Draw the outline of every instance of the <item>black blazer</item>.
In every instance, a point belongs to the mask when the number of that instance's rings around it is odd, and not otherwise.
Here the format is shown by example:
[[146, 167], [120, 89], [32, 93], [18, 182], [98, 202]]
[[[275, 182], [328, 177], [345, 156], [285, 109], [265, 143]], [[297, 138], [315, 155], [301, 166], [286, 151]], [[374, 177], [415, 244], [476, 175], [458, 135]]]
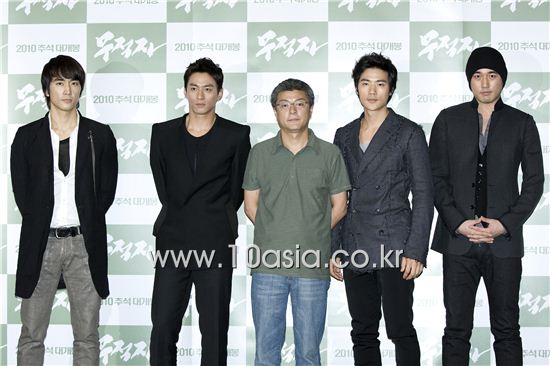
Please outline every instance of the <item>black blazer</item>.
[[[11, 173], [12, 185], [16, 203], [22, 216], [22, 221], [16, 277], [16, 296], [26, 298], [31, 296], [38, 281], [52, 217], [54, 204], [53, 166], [53, 155], [48, 115], [41, 119], [20, 127], [17, 131], [11, 147]], [[116, 141], [109, 126], [80, 116], [75, 169], [75, 199], [82, 232], [89, 258], [89, 263], [93, 282], [98, 293], [102, 298], [106, 298], [109, 293], [107, 274], [107, 243], [105, 215], [114, 200], [118, 171]], [[92, 168], [92, 140], [95, 153], [95, 188]]]
[[153, 233], [156, 237], [156, 247], [158, 251], [173, 250], [205, 250], [209, 256], [211, 250], [216, 250], [215, 263], [231, 264], [229, 244], [234, 244], [237, 237], [238, 222], [236, 213], [243, 201], [242, 181], [250, 147], [250, 127], [233, 122], [217, 116], [206, 142], [207, 156], [199, 162], [195, 176], [192, 172], [185, 145], [185, 116], [162, 123], [152, 125], [150, 162], [157, 192], [162, 208], [154, 225]]
[[[333, 231], [333, 251], [340, 247], [346, 250], [350, 255], [356, 250], [366, 250], [370, 260], [367, 269], [379, 269], [382, 263], [380, 252], [382, 243], [386, 254], [389, 249], [402, 250], [405, 257], [415, 259], [425, 264], [428, 250], [430, 230], [433, 217], [433, 187], [426, 138], [421, 127], [390, 109], [388, 116], [371, 141], [365, 153], [361, 149], [359, 143], [359, 132], [362, 115], [356, 120], [337, 130], [334, 142], [341, 150], [345, 161], [352, 187], [350, 192], [347, 214]], [[392, 264], [396, 264], [395, 254], [387, 257]], [[413, 195], [412, 200], [412, 209], [408, 198], [411, 191]]]
[[[543, 161], [539, 134], [532, 116], [505, 104], [499, 100], [491, 117], [486, 153], [487, 157], [487, 216], [498, 220], [507, 228], [508, 235], [498, 237], [490, 247], [493, 254], [499, 257], [522, 257], [524, 253], [522, 227], [535, 208], [543, 192], [544, 178]], [[466, 237], [456, 234], [456, 230], [465, 220], [474, 218], [475, 201], [474, 184], [478, 159], [479, 122], [477, 109], [478, 105], [476, 99], [442, 110], [436, 119], [431, 132], [430, 145], [430, 154], [435, 190], [435, 205], [439, 214], [431, 248], [441, 253], [460, 255], [466, 253], [472, 244]], [[518, 188], [518, 170], [521, 163], [523, 178], [520, 195]]]

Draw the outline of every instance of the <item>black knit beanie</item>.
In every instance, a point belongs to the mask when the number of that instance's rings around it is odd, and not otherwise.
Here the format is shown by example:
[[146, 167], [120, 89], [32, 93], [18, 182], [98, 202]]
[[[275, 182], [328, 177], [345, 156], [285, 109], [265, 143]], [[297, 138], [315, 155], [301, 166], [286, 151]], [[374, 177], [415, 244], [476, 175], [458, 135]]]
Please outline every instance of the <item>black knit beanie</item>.
[[504, 85], [505, 85], [508, 73], [504, 59], [501, 53], [497, 50], [491, 47], [481, 47], [472, 51], [466, 65], [466, 76], [471, 90], [470, 82], [473, 75], [478, 69], [487, 68], [496, 71], [501, 77]]

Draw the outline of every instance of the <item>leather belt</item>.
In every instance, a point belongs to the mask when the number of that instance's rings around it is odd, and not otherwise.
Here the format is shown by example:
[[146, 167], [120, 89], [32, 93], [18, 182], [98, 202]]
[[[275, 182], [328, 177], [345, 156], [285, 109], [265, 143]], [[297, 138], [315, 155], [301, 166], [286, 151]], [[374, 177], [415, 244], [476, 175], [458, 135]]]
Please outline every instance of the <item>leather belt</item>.
[[81, 231], [80, 226], [74, 226], [72, 227], [71, 227], [50, 228], [49, 235], [51, 237], [60, 238], [73, 237], [81, 234]]

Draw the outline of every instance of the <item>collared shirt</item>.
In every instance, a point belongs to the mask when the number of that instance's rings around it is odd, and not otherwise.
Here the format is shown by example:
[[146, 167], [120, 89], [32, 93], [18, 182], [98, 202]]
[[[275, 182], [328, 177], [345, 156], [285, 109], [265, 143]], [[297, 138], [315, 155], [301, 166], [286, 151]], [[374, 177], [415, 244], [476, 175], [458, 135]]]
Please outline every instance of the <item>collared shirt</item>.
[[[295, 155], [283, 146], [280, 131], [277, 136], [254, 146], [249, 156], [242, 188], [249, 191], [260, 190], [259, 200], [255, 223], [254, 242], [260, 249], [260, 253], [252, 253], [253, 259], [251, 265], [253, 271], [291, 276], [315, 278], [325, 278], [329, 277], [327, 264], [330, 253], [331, 196], [351, 189], [344, 161], [338, 148], [334, 145], [318, 138], [309, 130], [307, 145]], [[267, 256], [265, 261], [259, 261], [257, 254], [263, 255], [268, 249], [280, 255], [279, 267], [269, 268], [273, 264], [277, 264], [276, 254]], [[316, 255], [310, 255], [302, 261], [302, 254], [309, 250], [316, 251]], [[306, 264], [310, 265], [316, 262], [317, 254], [320, 264], [314, 268], [307, 268]], [[285, 251], [292, 259], [292, 263], [284, 259]]]
[[76, 126], [69, 136], [69, 149], [70, 163], [69, 172], [66, 177], [59, 168], [59, 144], [60, 140], [58, 135], [52, 128], [51, 116], [48, 114], [53, 155], [54, 203], [53, 214], [50, 227], [54, 228], [80, 225], [75, 199], [75, 172], [78, 132], [79, 128], [79, 115], [77, 112], [77, 121]]

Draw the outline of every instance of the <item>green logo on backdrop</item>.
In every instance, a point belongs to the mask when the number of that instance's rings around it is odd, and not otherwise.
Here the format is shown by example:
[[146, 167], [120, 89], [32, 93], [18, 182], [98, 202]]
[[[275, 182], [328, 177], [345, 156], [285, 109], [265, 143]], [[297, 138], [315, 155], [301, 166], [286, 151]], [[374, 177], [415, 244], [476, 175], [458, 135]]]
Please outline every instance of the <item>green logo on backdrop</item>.
[[509, 73], [506, 84], [501, 94], [502, 98], [505, 103], [532, 115], [537, 123], [550, 123], [550, 73]]
[[[250, 133], [251, 145], [253, 146], [258, 143], [266, 140], [270, 138], [275, 137], [279, 129], [274, 117], [272, 116], [266, 116], [266, 118], [272, 118], [274, 122], [270, 123], [256, 123], [250, 124], [251, 128], [251, 135]], [[248, 238], [253, 238], [253, 225], [249, 225], [252, 227], [252, 231], [248, 233]], [[243, 221], [246, 222], [248, 226], [248, 221]], [[247, 244], [252, 244], [252, 240], [251, 242]]]
[[150, 173], [149, 157], [151, 126], [147, 124], [112, 124], [111, 127], [116, 138], [118, 154], [118, 158], [119, 174], [146, 174]]
[[[359, 117], [363, 110], [356, 93], [354, 83], [350, 76], [350, 73], [329, 73], [329, 99], [333, 103], [329, 111], [329, 121], [335, 125], [341, 126]], [[409, 103], [410, 99], [409, 86], [409, 73], [399, 73], [397, 87], [390, 101], [389, 106], [397, 113], [407, 117], [409, 116]]]
[[[246, 98], [247, 94], [246, 85], [246, 74], [242, 73], [224, 73], [224, 93], [222, 99], [216, 104], [216, 113], [222, 117], [240, 123], [246, 124]], [[183, 74], [177, 73], [167, 74], [167, 89], [166, 93], [167, 103], [167, 109], [166, 113], [168, 119], [180, 117], [188, 111], [188, 103], [185, 94], [183, 78]]]
[[[54, 298], [50, 320], [50, 324], [70, 324], [70, 308], [68, 295], [66, 290], [58, 290], [56, 293]], [[8, 292], [7, 301], [7, 318], [9, 324], [20, 324], [21, 299], [11, 295], [15, 293], [15, 275], [7, 275], [7, 282]]]
[[[9, 146], [7, 142], [7, 133], [8, 129], [6, 124], [0, 124], [0, 143], [4, 148], [0, 150], [0, 170], [1, 174], [7, 174], [7, 166], [8, 156], [7, 158]], [[8, 192], [8, 194], [13, 194], [10, 192]], [[6, 117], [1, 117], [4, 118]]]
[[233, 276], [232, 283], [231, 299], [230, 308], [230, 326], [246, 326], [246, 315], [247, 303], [246, 284], [247, 276]]
[[7, 73], [8, 67], [7, 62], [8, 56], [7, 58], [8, 52], [8, 35], [7, 33], [8, 29], [7, 25], [0, 25], [0, 74], [1, 74]]
[[40, 75], [8, 75], [8, 106], [9, 110], [8, 119], [9, 123], [25, 124], [43, 117], [48, 111], [40, 80]]
[[550, 21], [550, 3], [545, 0], [500, 0], [491, 2], [491, 15], [492, 21]]
[[7, 365], [7, 325], [1, 323], [0, 328], [0, 363], [3, 365]]
[[109, 274], [124, 275], [146, 275], [153, 274], [154, 270], [153, 256], [155, 248], [155, 243], [151, 231], [151, 227], [147, 225], [142, 226], [138, 225], [108, 225], [107, 232], [107, 249], [109, 264]]
[[87, 28], [88, 40], [88, 72], [109, 73], [117, 73], [164, 72], [166, 67], [166, 24], [89, 24]]
[[21, 215], [17, 206], [14, 198], [13, 191], [11, 183], [11, 179], [8, 179], [8, 184], [7, 182], [8, 189], [6, 209], [7, 209], [7, 224], [21, 224], [21, 219], [22, 221]]
[[550, 327], [550, 290], [548, 284], [548, 277], [544, 276], [531, 276], [529, 277], [522, 277], [519, 299], [519, 303], [521, 324], [524, 327]]
[[[296, 364], [295, 349], [293, 327], [286, 327], [285, 338], [281, 351], [281, 366], [290, 366]], [[247, 365], [254, 365], [255, 343], [255, 334], [252, 326], [247, 328], [246, 342], [247, 348]], [[325, 331], [320, 345], [321, 365], [327, 365], [327, 345], [326, 336], [327, 332]]]
[[350, 76], [351, 72], [329, 73], [328, 100], [331, 101], [331, 105], [329, 109], [329, 122], [337, 126], [342, 126], [359, 117], [363, 110], [356, 93], [353, 80]]
[[151, 327], [147, 326], [100, 326], [99, 331], [100, 337], [99, 341], [100, 355], [100, 365], [118, 366], [119, 365], [132, 365], [141, 366], [149, 363], [149, 344]]
[[0, 251], [0, 274], [6, 274], [7, 272], [7, 225], [5, 224], [1, 224], [0, 227], [0, 246], [1, 244]]
[[246, 21], [247, 17], [247, 4], [245, 0], [220, 0], [216, 1], [208, 0], [169, 0], [167, 6], [167, 16], [168, 22], [229, 22]]
[[248, 23], [248, 71], [323, 71], [327, 70], [328, 44], [328, 26], [326, 22], [288, 23], [271, 23]]
[[472, 50], [481, 46], [485, 46], [490, 44], [491, 34], [490, 22], [412, 22], [410, 26], [411, 47], [410, 54], [411, 71], [426, 71], [433, 72], [444, 71], [448, 72], [455, 71], [464, 71], [465, 64]]
[[409, 2], [397, 0], [331, 0], [329, 3], [329, 20], [334, 21], [405, 21], [409, 20]]
[[66, 23], [86, 23], [86, 1], [72, 0], [55, 1], [51, 0], [14, 0], [9, 2], [9, 21], [11, 24], [24, 23], [41, 24]]
[[339, 284], [335, 284], [330, 287], [327, 306], [327, 319], [326, 323], [328, 327], [341, 326], [349, 326], [351, 321], [351, 317], [349, 314], [346, 297], [345, 289], [343, 285]]

